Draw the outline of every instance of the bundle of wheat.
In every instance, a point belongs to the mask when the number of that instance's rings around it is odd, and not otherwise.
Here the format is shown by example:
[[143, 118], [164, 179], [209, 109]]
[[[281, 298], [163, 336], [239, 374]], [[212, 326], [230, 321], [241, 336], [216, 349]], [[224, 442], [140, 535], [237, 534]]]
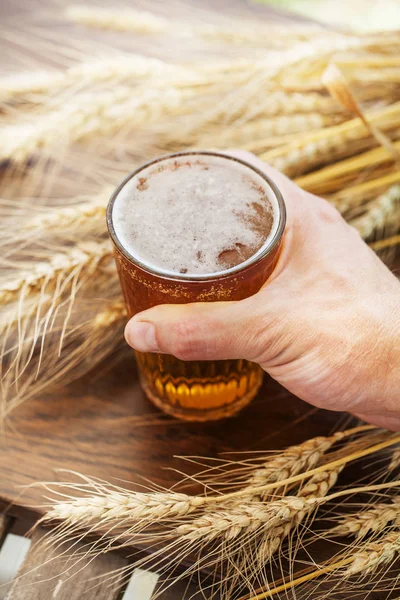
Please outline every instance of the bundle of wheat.
[[[192, 496], [176, 491], [134, 492], [85, 477], [83, 483], [46, 484], [48, 488], [58, 493], [41, 522], [58, 522], [52, 533], [53, 541], [67, 540], [71, 545], [87, 531], [100, 533], [101, 537], [88, 541], [85, 553], [107, 552], [116, 546], [145, 546], [152, 549], [150, 556], [140, 560], [136, 565], [156, 564], [159, 571], [172, 571], [178, 554], [180, 563], [186, 556], [194, 561], [184, 574], [195, 574], [206, 567], [220, 574], [220, 581], [212, 583], [213, 593], [222, 592], [222, 596], [228, 598], [251, 585], [271, 586], [272, 576], [269, 566], [287, 538], [295, 534], [298, 540], [305, 536], [318, 509], [331, 501], [361, 492], [386, 491], [400, 486], [400, 481], [385, 482], [358, 488], [349, 487], [336, 492], [331, 491], [345, 465], [393, 446], [399, 441], [399, 436], [364, 426], [325, 437], [314, 438], [272, 457], [264, 456], [245, 464], [231, 462], [207, 482], [205, 495]], [[345, 576], [367, 572], [389, 562], [400, 549], [397, 533], [389, 532], [375, 543], [367, 542], [355, 552], [350, 547], [351, 561], [345, 552], [335, 564], [339, 570], [346, 566]], [[357, 534], [359, 539], [371, 531], [384, 531], [386, 525], [398, 518], [398, 498], [391, 504], [378, 504], [361, 515], [343, 517], [343, 522], [326, 533], [332, 536]], [[228, 474], [231, 486], [236, 482], [237, 490], [226, 493], [210, 494]], [[295, 559], [296, 547], [292, 547], [291, 561]], [[205, 485], [204, 472], [199, 482]], [[234, 477], [240, 471], [239, 484]], [[374, 553], [366, 556], [370, 546]]]

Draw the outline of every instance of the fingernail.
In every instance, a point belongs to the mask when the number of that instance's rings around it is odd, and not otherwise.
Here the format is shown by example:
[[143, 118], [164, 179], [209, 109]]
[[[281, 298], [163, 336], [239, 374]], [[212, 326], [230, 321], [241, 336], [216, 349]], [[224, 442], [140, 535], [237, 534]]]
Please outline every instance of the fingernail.
[[125, 332], [125, 337], [127, 342], [131, 347], [140, 352], [157, 352], [159, 350], [156, 338], [155, 327], [153, 323], [141, 321], [132, 321], [128, 323]]

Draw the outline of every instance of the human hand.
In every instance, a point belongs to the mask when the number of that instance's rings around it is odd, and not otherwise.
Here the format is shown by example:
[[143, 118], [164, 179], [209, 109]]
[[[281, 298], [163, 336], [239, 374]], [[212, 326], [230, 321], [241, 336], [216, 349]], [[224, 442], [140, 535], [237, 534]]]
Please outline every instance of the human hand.
[[346, 223], [336, 209], [326, 201], [302, 190], [284, 176], [249, 153], [240, 151], [231, 153], [263, 170], [279, 187], [287, 206], [287, 221], [282, 251], [273, 274], [260, 291], [250, 298], [237, 302], [202, 303], [158, 306], [134, 316], [127, 325], [125, 332], [127, 343], [140, 352], [161, 352], [171, 354], [182, 360], [210, 360], [243, 358], [260, 364], [262, 368], [294, 394], [313, 405], [331, 410], [348, 411], [370, 422], [393, 429], [400, 429], [400, 282], [361, 239], [357, 231]]

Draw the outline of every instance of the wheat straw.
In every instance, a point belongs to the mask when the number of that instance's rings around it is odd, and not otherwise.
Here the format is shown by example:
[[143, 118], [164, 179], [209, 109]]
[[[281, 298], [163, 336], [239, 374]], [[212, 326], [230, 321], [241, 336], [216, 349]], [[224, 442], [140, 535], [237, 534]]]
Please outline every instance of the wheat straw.
[[[99, 309], [94, 319], [92, 313], [87, 321], [87, 307], [84, 311], [82, 306], [72, 304], [59, 325], [48, 327], [48, 323], [56, 309], [55, 301], [51, 298], [50, 307], [38, 324], [32, 323], [35, 333], [32, 340], [28, 338], [15, 352], [16, 356], [11, 356], [13, 368], [9, 368], [2, 377], [0, 400], [0, 421], [4, 422], [9, 413], [22, 403], [40, 394], [47, 394], [55, 385], [66, 385], [91, 370], [121, 344], [123, 327], [126, 321], [125, 307], [121, 301], [103, 303], [103, 309]], [[74, 314], [79, 313], [79, 327], [67, 327], [68, 321], [73, 318]], [[34, 354], [31, 349], [37, 346], [38, 341], [40, 353]], [[66, 348], [59, 348], [64, 339], [66, 343]], [[61, 301], [58, 293], [55, 300]], [[37, 311], [37, 298], [35, 309]]]
[[27, 71], [6, 76], [0, 80], [0, 101], [9, 102], [23, 96], [30, 100], [37, 101], [37, 96], [29, 98], [31, 94], [55, 92], [59, 89], [78, 84], [86, 87], [94, 84], [111, 80], [115, 83], [119, 83], [123, 80], [135, 81], [135, 80], [156, 78], [158, 80], [172, 77], [178, 82], [183, 78], [194, 77], [194, 70], [180, 65], [171, 64], [157, 58], [144, 56], [136, 54], [126, 54], [120, 53], [114, 58], [104, 57], [100, 59], [92, 59], [69, 67], [64, 71]]
[[293, 510], [290, 518], [282, 525], [272, 528], [266, 535], [264, 532], [264, 538], [258, 550], [258, 560], [260, 567], [266, 563], [280, 548], [285, 540], [294, 528], [298, 528], [308, 513], [314, 508], [313, 504], [316, 498], [321, 498], [327, 495], [328, 491], [336, 484], [338, 477], [344, 466], [340, 466], [333, 470], [317, 473], [299, 490], [297, 497], [310, 503], [305, 508], [300, 506], [297, 510]]

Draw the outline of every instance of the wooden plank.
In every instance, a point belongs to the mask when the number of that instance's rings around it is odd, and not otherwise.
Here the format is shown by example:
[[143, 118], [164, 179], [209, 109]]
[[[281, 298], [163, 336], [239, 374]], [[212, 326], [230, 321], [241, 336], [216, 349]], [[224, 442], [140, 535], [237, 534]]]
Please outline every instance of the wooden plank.
[[[84, 598], [95, 600], [117, 600], [120, 596], [123, 581], [122, 575], [111, 581], [109, 575], [113, 570], [125, 567], [129, 563], [126, 559], [114, 553], [100, 556], [93, 560], [85, 558], [75, 565], [68, 552], [68, 548], [62, 544], [55, 549], [50, 543], [49, 531], [39, 528], [33, 533], [32, 544], [16, 580], [7, 596], [7, 600], [70, 600]], [[82, 545], [78, 545], [76, 550], [85, 549]], [[46, 544], [43, 543], [43, 537], [46, 533]]]
[[329, 411], [317, 411], [287, 392], [268, 376], [258, 396], [238, 417], [215, 423], [185, 423], [165, 416], [150, 405], [140, 389], [132, 356], [129, 352], [127, 357], [110, 371], [90, 377], [50, 396], [31, 399], [15, 410], [10, 417], [11, 426], [4, 432], [2, 448], [0, 452], [0, 499], [15, 516], [34, 516], [42, 514], [48, 493], [43, 487], [33, 484], [38, 482], [71, 479], [71, 475], [58, 470], [65, 469], [100, 478], [133, 489], [141, 476], [165, 487], [175, 484], [181, 477], [166, 466], [195, 473], [201, 468], [173, 459], [174, 455], [197, 455], [214, 457], [223, 452], [274, 450], [302, 441], [310, 436], [328, 434], [347, 417]]
[[2, 514], [0, 514], [0, 548], [2, 544], [9, 528], [11, 521], [6, 515]]

